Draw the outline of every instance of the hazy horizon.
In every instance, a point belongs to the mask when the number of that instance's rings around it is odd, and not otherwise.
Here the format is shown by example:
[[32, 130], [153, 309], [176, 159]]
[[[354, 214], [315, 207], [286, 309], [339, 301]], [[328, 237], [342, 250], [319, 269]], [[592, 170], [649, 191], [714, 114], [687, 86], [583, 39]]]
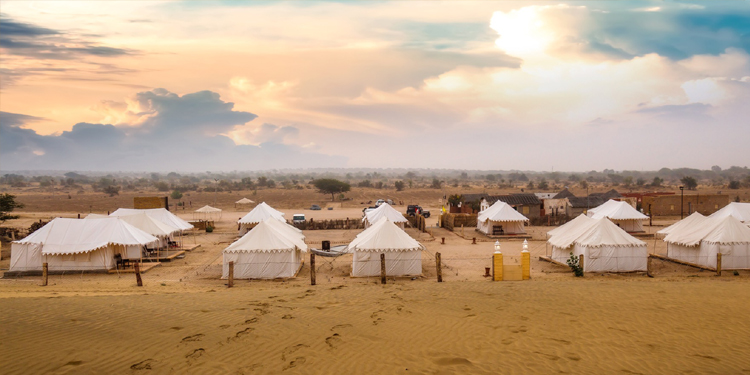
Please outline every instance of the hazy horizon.
[[30, 2], [0, 1], [0, 80], [0, 171], [193, 172], [259, 171], [316, 168], [376, 168], [583, 173], [594, 169], [653, 171], [661, 169], [745, 166], [750, 157], [750, 2], [670, 2], [654, 1], [578, 2], [301, 2]]

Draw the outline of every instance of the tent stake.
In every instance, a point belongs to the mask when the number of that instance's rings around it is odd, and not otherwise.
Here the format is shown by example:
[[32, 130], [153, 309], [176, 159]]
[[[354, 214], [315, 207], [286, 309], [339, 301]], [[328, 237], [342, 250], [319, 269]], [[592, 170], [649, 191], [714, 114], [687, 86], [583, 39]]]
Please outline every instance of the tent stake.
[[437, 282], [443, 282], [442, 278], [441, 259], [441, 255], [438, 251], [436, 254], [436, 266], [437, 278]]
[[383, 253], [380, 254], [381, 272], [381, 284], [386, 284], [386, 271], [385, 258], [385, 254]]
[[315, 260], [315, 254], [311, 252], [310, 255], [310, 267], [311, 285], [316, 285]]
[[722, 270], [722, 255], [721, 253], [717, 253], [717, 266], [716, 268], [717, 276], [721, 276]]
[[228, 265], [228, 280], [227, 287], [229, 288], [233, 287], [234, 277], [234, 261], [230, 261]]
[[140, 271], [140, 264], [139, 262], [135, 262], [134, 265], [135, 276], [136, 275], [137, 286], [142, 287], [143, 285], [141, 276]]
[[48, 284], [48, 263], [44, 262], [46, 263], [43, 263], [43, 277], [42, 286], [47, 286]]

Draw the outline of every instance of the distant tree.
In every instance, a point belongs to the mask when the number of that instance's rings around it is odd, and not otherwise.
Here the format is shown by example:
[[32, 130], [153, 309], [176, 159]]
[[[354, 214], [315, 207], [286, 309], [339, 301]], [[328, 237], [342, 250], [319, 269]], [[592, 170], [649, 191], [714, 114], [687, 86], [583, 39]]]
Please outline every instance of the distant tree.
[[622, 181], [625, 187], [630, 187], [633, 183], [633, 177], [631, 176], [625, 176]]
[[267, 187], [268, 185], [268, 178], [264, 176], [260, 176], [262, 177], [258, 177], [257, 182], [257, 186], [262, 187]]
[[534, 189], [534, 185], [533, 181], [529, 181], [528, 185], [527, 186], [528, 189]]
[[546, 179], [542, 178], [538, 185], [538, 188], [544, 190], [549, 188], [549, 185]]
[[453, 194], [455, 195], [450, 195], [447, 200], [448, 200], [448, 203], [453, 206], [457, 206], [461, 201], [462, 203], [464, 199], [462, 195], [458, 194]]
[[183, 193], [178, 190], [173, 190], [170, 196], [173, 199], [178, 201], [182, 199], [183, 195]]
[[655, 176], [651, 184], [652, 187], [661, 187], [664, 181], [663, 179], [657, 176], [656, 178]]
[[587, 187], [589, 186], [587, 181], [586, 180], [582, 180], [579, 182], [579, 186], [583, 189], [589, 188]]
[[462, 172], [461, 174], [461, 178], [464, 179], [468, 179], [468, 175], [467, 172]]
[[168, 186], [170, 185], [163, 181], [158, 181], [160, 182], [156, 182], [154, 185], [158, 191], [163, 192], [169, 191], [170, 187]]
[[403, 181], [399, 180], [394, 183], [394, 185], [397, 191], [401, 191], [404, 189], [405, 185], [405, 184]]
[[691, 176], [684, 176], [680, 181], [682, 182], [686, 189], [690, 190], [694, 190], [696, 189], [698, 184], [696, 179]]
[[379, 181], [375, 183], [374, 186], [376, 189], [380, 189], [384, 188], [384, 183], [381, 181]]
[[436, 178], [433, 178], [431, 186], [431, 188], [438, 189], [440, 189], [442, 184], [440, 180]]
[[314, 181], [313, 185], [318, 189], [320, 193], [325, 194], [331, 194], [332, 201], [334, 201], [335, 194], [346, 192], [350, 191], [351, 187], [348, 183], [334, 179], [319, 179]]
[[111, 197], [117, 195], [119, 195], [120, 187], [116, 185], [110, 185], [105, 187], [101, 190], [106, 194], [107, 194]]
[[409, 179], [413, 179], [417, 177], [417, 173], [415, 172], [409, 171], [411, 172], [407, 172], [405, 176]]
[[730, 181], [728, 185], [728, 188], [731, 189], [739, 189], [741, 186], [740, 181]]
[[717, 173], [722, 171], [722, 168], [720, 166], [716, 165], [715, 165], [711, 167], [711, 170], [715, 172], [717, 172]]
[[489, 173], [486, 177], [486, 180], [492, 182], [496, 181], [497, 179], [496, 175], [490, 174]]
[[639, 186], [644, 186], [646, 182], [645, 179], [639, 177], [636, 181], [636, 185]]
[[10, 194], [4, 193], [6, 194], [0, 194], [0, 223], [10, 220], [19, 218], [19, 215], [11, 215], [9, 214], [17, 208], [22, 208], [25, 206], [23, 204], [18, 202], [15, 200], [16, 196]]
[[369, 180], [362, 180], [364, 181], [360, 181], [357, 185], [359, 187], [367, 188], [371, 188], [372, 186], [372, 182]]

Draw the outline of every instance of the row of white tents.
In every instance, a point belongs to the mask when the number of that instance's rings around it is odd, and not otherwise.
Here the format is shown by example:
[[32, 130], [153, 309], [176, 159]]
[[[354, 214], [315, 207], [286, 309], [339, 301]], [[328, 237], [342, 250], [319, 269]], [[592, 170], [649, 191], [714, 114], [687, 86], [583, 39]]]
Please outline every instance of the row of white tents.
[[[269, 279], [294, 277], [302, 266], [303, 256], [309, 249], [303, 233], [286, 222], [282, 213], [263, 202], [239, 220], [241, 238], [223, 250], [223, 279], [229, 276], [229, 263], [233, 262], [234, 270], [233, 277], [240, 279]], [[364, 218], [366, 228], [350, 243], [346, 246], [343, 253], [353, 253], [352, 268], [352, 277], [380, 276], [380, 254], [385, 254], [386, 266], [386, 274], [390, 276], [418, 275], [422, 273], [421, 257], [424, 246], [408, 235], [402, 228], [407, 219], [386, 203], [377, 209], [367, 213]]]
[[136, 209], [118, 209], [109, 216], [92, 214], [84, 219], [56, 218], [22, 240], [14, 241], [11, 246], [11, 259], [9, 272], [41, 271], [43, 263], [48, 263], [49, 271], [105, 271], [115, 267], [115, 256], [131, 260], [138, 260], [142, 258], [144, 248], [155, 248], [164, 247], [179, 234], [194, 227], [170, 212], [163, 208], [142, 210]]

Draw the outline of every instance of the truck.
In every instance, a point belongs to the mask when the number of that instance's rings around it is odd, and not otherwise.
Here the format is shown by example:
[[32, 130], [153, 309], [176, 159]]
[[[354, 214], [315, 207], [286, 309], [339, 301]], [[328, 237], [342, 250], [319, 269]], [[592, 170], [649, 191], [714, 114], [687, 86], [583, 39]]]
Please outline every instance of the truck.
[[406, 214], [409, 216], [415, 216], [418, 214], [420, 214], [426, 218], [430, 218], [430, 213], [428, 210], [424, 210], [421, 206], [417, 205], [408, 205]]

